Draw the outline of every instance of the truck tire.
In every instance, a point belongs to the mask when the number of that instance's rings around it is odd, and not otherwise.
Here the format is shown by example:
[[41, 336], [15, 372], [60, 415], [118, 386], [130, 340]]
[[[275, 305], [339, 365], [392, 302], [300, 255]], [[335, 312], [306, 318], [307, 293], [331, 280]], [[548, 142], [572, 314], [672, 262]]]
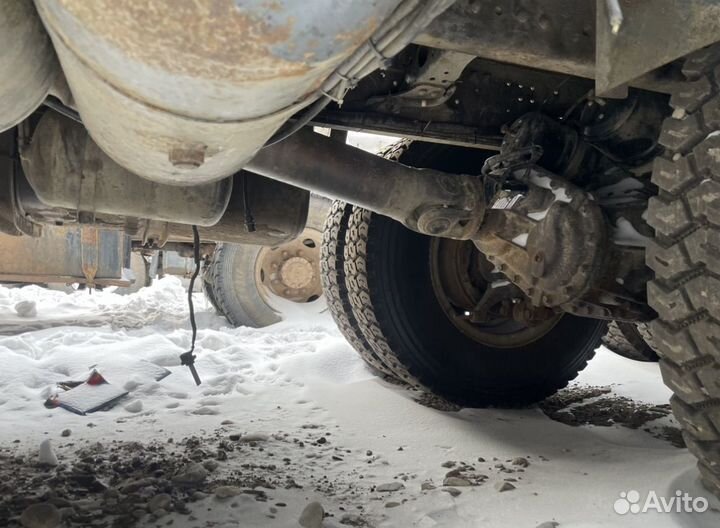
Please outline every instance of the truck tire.
[[655, 362], [659, 359], [657, 354], [650, 344], [652, 340], [649, 326], [645, 323], [638, 324], [612, 321], [608, 326], [607, 332], [602, 339], [602, 344], [611, 351], [617, 354], [632, 360], [647, 362]]
[[[454, 403], [469, 406], [501, 405], [514, 406], [538, 402], [562, 388], [586, 366], [606, 329], [605, 322], [563, 315], [542, 330], [521, 328], [515, 332], [480, 332], [482, 338], [472, 335], [457, 325], [443, 308], [434, 280], [432, 266], [432, 246], [436, 244], [432, 239], [409, 230], [396, 221], [355, 207], [349, 222], [346, 240], [345, 269], [352, 308], [364, 336], [375, 352], [406, 383], [424, 388]], [[518, 346], [512, 345], [516, 335]]]
[[[345, 240], [348, 222], [353, 209], [353, 205], [340, 201], [334, 201], [324, 224], [321, 254], [321, 278], [328, 309], [339, 330], [369, 368], [389, 380], [400, 382], [400, 378], [378, 357], [364, 338], [353, 313], [345, 280], [344, 259]], [[398, 161], [409, 148], [412, 142], [408, 140], [400, 140], [384, 149], [378, 155], [387, 159]]]
[[[346, 283], [353, 314], [365, 340], [377, 357], [404, 382], [422, 388], [460, 405], [476, 406], [493, 405], [516, 406], [539, 401], [563, 387], [583, 369], [592, 356], [606, 330], [605, 322], [564, 315], [533, 328], [522, 328], [509, 320], [476, 335], [474, 330], [459, 326], [448, 313], [447, 306], [442, 297], [436, 270], [443, 255], [472, 250], [472, 243], [428, 237], [411, 231], [392, 219], [355, 207], [348, 223], [344, 253]], [[462, 172], [479, 171], [483, 161], [481, 153], [463, 151], [449, 146], [415, 143], [399, 157], [403, 164]]]
[[341, 201], [335, 201], [330, 210], [323, 231], [323, 237], [321, 253], [321, 275], [323, 290], [329, 310], [338, 328], [344, 337], [370, 369], [384, 377], [394, 380], [398, 380], [397, 376], [375, 353], [365, 340], [353, 313], [345, 280], [344, 261], [345, 240], [349, 218], [352, 213], [353, 206]]
[[[322, 235], [321, 231], [329, 205], [329, 200], [313, 195], [306, 228], [298, 238], [291, 242], [275, 247], [238, 244], [218, 244], [203, 270], [203, 290], [210, 304], [234, 326], [265, 327], [280, 321], [300, 305], [312, 313], [319, 313], [327, 308], [320, 281], [320, 249]], [[292, 272], [284, 275], [283, 271], [288, 269]]]
[[212, 261], [212, 257], [203, 263], [202, 274], [201, 276], [202, 280], [202, 290], [206, 298], [216, 312], [220, 314], [222, 313], [221, 308], [217, 300], [213, 283], [212, 272], [210, 269], [210, 265]]
[[674, 110], [673, 115], [664, 122], [660, 141], [666, 150], [653, 164], [653, 181], [659, 188], [659, 195], [650, 201], [647, 219], [656, 232], [653, 244], [648, 248], [647, 263], [655, 272], [655, 279], [648, 287], [648, 300], [659, 316], [652, 326], [652, 332], [660, 357], [660, 366], [664, 381], [674, 392], [671, 402], [675, 416], [683, 427], [686, 444], [698, 459], [698, 465], [704, 486], [720, 497], [720, 195], [720, 73], [720, 46], [714, 45], [688, 56], [682, 70], [687, 80], [671, 97], [670, 103]]

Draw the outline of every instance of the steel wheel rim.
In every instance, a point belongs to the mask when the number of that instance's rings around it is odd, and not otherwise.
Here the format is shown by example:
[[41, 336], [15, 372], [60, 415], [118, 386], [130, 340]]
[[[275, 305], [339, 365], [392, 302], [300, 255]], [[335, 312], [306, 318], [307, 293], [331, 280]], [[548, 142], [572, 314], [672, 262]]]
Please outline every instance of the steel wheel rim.
[[316, 301], [322, 297], [322, 289], [319, 272], [320, 252], [322, 234], [317, 230], [307, 227], [295, 240], [278, 246], [265, 246], [261, 248], [257, 255], [255, 267], [255, 277], [259, 292], [267, 304], [272, 307], [280, 301], [302, 304], [308, 304]]
[[[539, 323], [531, 326], [510, 318], [499, 316], [493, 320], [474, 323], [471, 319], [473, 309], [484, 291], [490, 284], [480, 271], [480, 266], [491, 266], [471, 242], [434, 238], [430, 244], [430, 269], [433, 288], [437, 299], [444, 313], [455, 327], [469, 338], [481, 344], [497, 348], [516, 348], [524, 346], [540, 339], [549, 333], [562, 317], [562, 313]], [[474, 258], [478, 261], [475, 272], [472, 272]], [[501, 281], [504, 277], [500, 274], [495, 274]]]

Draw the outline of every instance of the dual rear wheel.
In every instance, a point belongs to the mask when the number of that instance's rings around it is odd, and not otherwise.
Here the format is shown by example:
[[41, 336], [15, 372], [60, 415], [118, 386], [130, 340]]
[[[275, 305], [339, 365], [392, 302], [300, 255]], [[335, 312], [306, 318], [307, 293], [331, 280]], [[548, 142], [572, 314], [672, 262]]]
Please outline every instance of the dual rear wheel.
[[[605, 322], [566, 315], [552, 315], [531, 323], [518, 321], [512, 314], [512, 290], [485, 303], [494, 288], [504, 288], [506, 284], [471, 243], [431, 238], [411, 231], [396, 221], [360, 208], [335, 202], [325, 226], [321, 258], [323, 286], [331, 313], [350, 343], [373, 369], [407, 384], [423, 388], [456, 403], [472, 406], [491, 405], [523, 405], [541, 400], [564, 386], [584, 368], [598, 346], [606, 328]], [[396, 148], [391, 151], [403, 164], [467, 172], [481, 168], [484, 153], [453, 152], [452, 147], [414, 143], [401, 149]]]

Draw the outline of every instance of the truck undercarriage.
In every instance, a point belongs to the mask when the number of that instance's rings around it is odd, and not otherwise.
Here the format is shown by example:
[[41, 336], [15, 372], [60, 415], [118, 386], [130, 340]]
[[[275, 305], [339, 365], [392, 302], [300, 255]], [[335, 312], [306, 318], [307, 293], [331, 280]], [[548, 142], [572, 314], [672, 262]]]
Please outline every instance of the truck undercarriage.
[[[565, 384], [585, 365], [609, 321], [651, 324], [666, 383], [675, 391], [674, 406], [708, 487], [720, 491], [720, 349], [720, 300], [716, 295], [718, 168], [720, 116], [716, 67], [720, 62], [720, 6], [710, 0], [639, 2], [628, 0], [475, 0], [277, 3], [235, 1], [124, 3], [72, 0], [0, 1], [0, 232], [37, 239], [48, 226], [80, 227], [83, 279], [91, 285], [120, 279], [109, 272], [98, 279], [98, 228], [129, 235], [134, 249], [193, 248], [207, 256], [219, 241], [274, 246], [296, 239], [305, 227], [311, 191], [337, 200], [325, 225], [321, 277], [332, 313], [346, 337], [375, 370], [466, 404], [520, 404], [539, 400]], [[338, 142], [344, 131], [378, 132], [413, 140], [400, 150], [378, 157]], [[437, 339], [458, 350], [458, 357], [440, 357]], [[330, 137], [313, 132], [313, 126], [333, 129]]]

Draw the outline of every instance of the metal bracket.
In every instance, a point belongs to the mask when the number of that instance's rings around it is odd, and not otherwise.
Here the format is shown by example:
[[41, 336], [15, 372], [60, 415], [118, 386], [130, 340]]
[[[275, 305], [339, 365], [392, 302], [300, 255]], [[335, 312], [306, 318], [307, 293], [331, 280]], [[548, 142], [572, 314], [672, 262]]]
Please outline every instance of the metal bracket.
[[87, 283], [93, 286], [104, 286], [108, 285], [129, 286], [129, 281], [122, 278], [123, 261], [125, 253], [125, 235], [122, 230], [90, 227], [67, 226], [66, 227], [47, 225], [39, 237], [0, 235], [0, 282], [52, 283]]
[[442, 105], [453, 96], [456, 86], [456, 82], [467, 65], [477, 57], [473, 55], [451, 51], [431, 49], [421, 63], [417, 65], [416, 73], [410, 75], [408, 79], [409, 89], [403, 92], [392, 95], [388, 99], [405, 106], [432, 107]]
[[[630, 83], [643, 75], [690, 53], [720, 40], [720, 3], [716, 0], [654, 0], [650, 1], [624, 0], [613, 1], [608, 6], [608, 0], [597, 0], [596, 91], [598, 95], [607, 95], [617, 88]], [[619, 10], [622, 22], [617, 24]]]
[[86, 279], [86, 284], [90, 287], [95, 286], [95, 279], [98, 269], [99, 254], [98, 229], [94, 227], [84, 226], [81, 229], [81, 263], [82, 271]]

